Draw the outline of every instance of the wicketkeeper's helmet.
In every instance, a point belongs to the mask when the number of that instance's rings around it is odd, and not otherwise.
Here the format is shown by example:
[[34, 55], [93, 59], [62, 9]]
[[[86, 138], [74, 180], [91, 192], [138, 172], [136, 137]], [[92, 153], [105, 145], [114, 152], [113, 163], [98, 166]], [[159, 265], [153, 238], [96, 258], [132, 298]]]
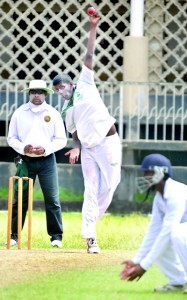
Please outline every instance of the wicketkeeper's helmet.
[[163, 179], [165, 179], [165, 180], [171, 176], [171, 164], [169, 159], [164, 156], [160, 154], [150, 154], [143, 159], [141, 166], [141, 171], [145, 172], [146, 171], [152, 171], [155, 173], [151, 176], [137, 177], [136, 179], [136, 183], [137, 187], [141, 193], [145, 192], [146, 191], [152, 186], [158, 183]]

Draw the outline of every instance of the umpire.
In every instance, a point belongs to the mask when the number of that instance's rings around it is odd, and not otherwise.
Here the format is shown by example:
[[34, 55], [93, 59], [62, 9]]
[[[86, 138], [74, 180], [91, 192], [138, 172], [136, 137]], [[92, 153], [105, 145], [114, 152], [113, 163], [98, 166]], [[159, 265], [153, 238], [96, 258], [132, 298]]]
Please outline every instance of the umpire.
[[[18, 108], [13, 114], [10, 123], [7, 141], [10, 147], [11, 147], [19, 154], [21, 159], [26, 163], [28, 171], [28, 176], [35, 182], [37, 174], [43, 194], [45, 203], [47, 227], [47, 231], [51, 239], [51, 246], [56, 247], [61, 247], [63, 230], [61, 208], [59, 198], [58, 176], [57, 171], [56, 160], [54, 152], [64, 148], [67, 142], [63, 121], [59, 112], [45, 101], [47, 95], [53, 93], [52, 89], [47, 88], [45, 80], [31, 80], [28, 88], [21, 91], [24, 92], [28, 92], [29, 97], [29, 101]], [[17, 229], [18, 207], [18, 196], [16, 191], [13, 206], [11, 244], [12, 246], [17, 244]], [[24, 224], [28, 207], [28, 188], [26, 187], [23, 192], [23, 209], [22, 228]]]

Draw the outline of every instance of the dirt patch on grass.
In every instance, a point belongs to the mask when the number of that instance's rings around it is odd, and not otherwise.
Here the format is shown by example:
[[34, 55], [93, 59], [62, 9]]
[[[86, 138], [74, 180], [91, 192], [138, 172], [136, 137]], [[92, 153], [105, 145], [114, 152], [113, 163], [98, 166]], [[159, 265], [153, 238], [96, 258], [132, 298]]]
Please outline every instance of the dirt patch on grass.
[[59, 249], [55, 250], [0, 250], [0, 287], [15, 283], [33, 279], [38, 274], [54, 271], [77, 269], [88, 267], [86, 266], [92, 267], [100, 265], [116, 264], [120, 264], [124, 259], [131, 258], [134, 253], [133, 252], [108, 250], [104, 251], [100, 254], [88, 254], [83, 250], [64, 250]]

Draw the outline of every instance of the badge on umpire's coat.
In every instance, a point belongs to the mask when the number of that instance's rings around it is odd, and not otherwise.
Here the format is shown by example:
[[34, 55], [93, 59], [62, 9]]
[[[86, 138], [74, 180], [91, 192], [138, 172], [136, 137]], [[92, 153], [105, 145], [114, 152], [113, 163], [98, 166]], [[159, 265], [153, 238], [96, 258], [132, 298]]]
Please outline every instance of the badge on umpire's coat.
[[45, 116], [44, 118], [45, 122], [50, 122], [51, 118], [50, 116]]

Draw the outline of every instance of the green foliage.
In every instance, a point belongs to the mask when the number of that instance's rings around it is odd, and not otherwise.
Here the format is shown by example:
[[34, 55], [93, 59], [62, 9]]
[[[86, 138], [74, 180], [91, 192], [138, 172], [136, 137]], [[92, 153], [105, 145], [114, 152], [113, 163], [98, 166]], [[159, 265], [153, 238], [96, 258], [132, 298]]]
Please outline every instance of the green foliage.
[[0, 191], [0, 199], [7, 199], [8, 195], [8, 189], [6, 188], [2, 188], [1, 186]]
[[[139, 202], [143, 202], [146, 196], [146, 193], [140, 194], [141, 193], [137, 193], [135, 194], [133, 200], [134, 198], [134, 202], [139, 203]], [[147, 199], [146, 198], [146, 202], [148, 202], [152, 203], [153, 201], [154, 196], [155, 194], [150, 192], [150, 193]]]
[[[69, 190], [65, 189], [61, 187], [59, 189], [59, 194], [60, 200], [65, 201], [83, 201], [83, 196], [82, 192], [81, 194], [76, 194]], [[34, 189], [33, 195], [34, 199], [41, 200], [43, 200], [43, 195], [41, 189]]]
[[[73, 193], [72, 191], [65, 189], [61, 187], [59, 189], [59, 196], [61, 201], [83, 201], [83, 195], [82, 193], [80, 194]], [[43, 200], [43, 195], [41, 189], [36, 189], [34, 188], [33, 194], [33, 198], [39, 200]], [[0, 188], [0, 199], [7, 199], [8, 195], [8, 189], [6, 188]]]
[[[59, 190], [59, 196], [61, 201], [83, 201], [83, 195], [82, 193], [78, 194], [74, 193], [71, 191], [67, 189], [60, 187]], [[33, 195], [34, 199], [41, 200], [43, 200], [43, 195], [41, 189], [38, 189], [34, 188]], [[136, 193], [134, 196], [134, 202], [138, 203], [143, 201], [145, 197], [145, 194]], [[0, 199], [6, 199], [8, 196], [8, 189], [6, 188], [0, 188]], [[154, 197], [154, 193], [150, 193], [148, 199], [145, 201], [150, 202], [152, 202]]]

